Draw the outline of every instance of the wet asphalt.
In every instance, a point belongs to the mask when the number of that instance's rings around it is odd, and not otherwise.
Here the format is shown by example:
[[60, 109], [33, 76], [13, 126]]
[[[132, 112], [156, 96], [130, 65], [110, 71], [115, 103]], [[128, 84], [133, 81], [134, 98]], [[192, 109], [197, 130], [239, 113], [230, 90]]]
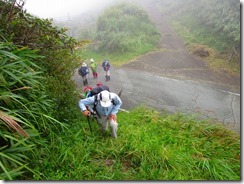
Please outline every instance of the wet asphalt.
[[[121, 108], [129, 111], [134, 108], [140, 105], [156, 109], [160, 112], [176, 113], [179, 112], [197, 117], [201, 119], [207, 119], [217, 123], [218, 122], [222, 123], [229, 129], [240, 133], [241, 113], [240, 94], [227, 90], [221, 86], [215, 85], [217, 84], [206, 83], [199, 81], [169, 78], [155, 75], [149, 72], [142, 71], [121, 67], [119, 68], [111, 67], [111, 81], [107, 82], [105, 81], [105, 77], [101, 67], [99, 67], [98, 74], [98, 79], [93, 79], [91, 73], [88, 78], [89, 85], [94, 86], [99, 82], [101, 82], [109, 87], [112, 92], [118, 93], [122, 88], [123, 90], [121, 97], [123, 104]], [[74, 77], [78, 90], [80, 91], [84, 88], [81, 77], [76, 74]]]

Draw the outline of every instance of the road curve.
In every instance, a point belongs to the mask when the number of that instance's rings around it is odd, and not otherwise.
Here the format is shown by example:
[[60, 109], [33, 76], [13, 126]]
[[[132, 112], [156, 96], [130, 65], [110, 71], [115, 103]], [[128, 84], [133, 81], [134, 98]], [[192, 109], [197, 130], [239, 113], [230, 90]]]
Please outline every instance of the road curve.
[[[156, 25], [161, 34], [162, 38], [160, 41], [158, 50], [154, 52], [143, 55], [128, 63], [118, 68], [112, 66], [111, 71], [111, 81], [105, 83], [105, 78], [99, 61], [98, 79], [94, 80], [90, 75], [89, 84], [94, 87], [97, 82], [101, 82], [109, 86], [111, 91], [118, 93], [122, 88], [123, 90], [121, 98], [123, 102], [122, 108], [129, 110], [139, 105], [145, 105], [156, 109], [159, 111], [166, 111], [170, 113], [179, 112], [195, 115], [201, 118], [217, 120], [223, 123], [228, 128], [235, 131], [240, 132], [240, 76], [231, 76], [224, 72], [220, 73], [216, 73], [208, 68], [206, 64], [188, 53], [183, 42], [174, 32], [169, 25], [167, 21], [154, 6], [147, 6], [146, 10]], [[78, 89], [82, 89], [82, 81], [76, 72], [74, 79], [77, 85]]]
[[[223, 88], [214, 84], [209, 84], [191, 80], [181, 80], [155, 75], [149, 72], [141, 71], [125, 68], [111, 68], [111, 81], [106, 82], [103, 72], [100, 67], [99, 72], [99, 77], [95, 81], [90, 74], [89, 81], [89, 85], [94, 86], [99, 82], [109, 86], [111, 91], [118, 93], [122, 88], [123, 90], [121, 97], [123, 102], [122, 109], [130, 110], [139, 105], [151, 107], [160, 111], [165, 111], [170, 113], [179, 112], [185, 113], [191, 115], [197, 115], [199, 118], [216, 120], [223, 123], [228, 128], [235, 131], [240, 132], [240, 94], [227, 91]], [[83, 86], [81, 77], [76, 74], [75, 79], [77, 86], [80, 92]]]

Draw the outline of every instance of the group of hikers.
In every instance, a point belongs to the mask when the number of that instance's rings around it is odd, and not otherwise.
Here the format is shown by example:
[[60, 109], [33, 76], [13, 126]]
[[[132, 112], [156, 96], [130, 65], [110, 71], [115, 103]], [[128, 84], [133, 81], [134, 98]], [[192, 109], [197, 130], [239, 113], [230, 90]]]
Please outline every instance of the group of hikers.
[[[120, 97], [122, 90], [118, 94], [111, 92], [108, 86], [104, 85], [100, 82], [94, 87], [89, 86], [87, 78], [89, 74], [89, 69], [91, 69], [93, 75], [93, 79], [98, 79], [98, 66], [92, 57], [88, 66], [84, 61], [78, 71], [78, 72], [82, 77], [84, 86], [83, 91], [81, 95], [81, 99], [79, 101], [78, 106], [83, 115], [86, 116], [91, 130], [92, 131], [91, 127], [91, 123], [90, 121], [95, 119], [102, 131], [106, 131], [108, 129], [108, 125], [110, 126], [110, 130], [112, 138], [117, 138], [117, 134], [118, 124], [116, 115], [121, 108], [122, 102]], [[105, 77], [106, 81], [110, 81], [110, 64], [108, 60], [104, 59], [102, 63], [102, 67], [105, 73]]]
[[110, 129], [111, 135], [113, 138], [117, 138], [117, 131], [118, 127], [117, 118], [116, 114], [117, 114], [122, 104], [120, 97], [121, 94], [117, 94], [110, 91], [108, 86], [101, 84], [103, 83], [99, 83], [94, 87], [88, 86], [84, 88], [83, 94], [81, 94], [81, 99], [78, 104], [80, 110], [85, 117], [86, 115], [91, 131], [90, 118], [90, 117], [94, 117], [96, 120], [102, 131], [106, 131], [108, 128], [108, 124], [110, 125]]
[[[91, 69], [93, 77], [93, 79], [97, 79], [98, 77], [98, 70], [97, 72], [98, 67], [96, 62], [95, 62], [93, 58], [90, 59], [90, 63], [88, 66], [84, 61], [78, 71], [78, 74], [82, 76], [84, 86], [87, 86], [88, 84], [88, 76], [90, 72], [89, 68]], [[105, 72], [106, 83], [108, 81], [110, 81], [110, 64], [108, 60], [106, 59], [104, 59], [102, 63], [102, 67]]]

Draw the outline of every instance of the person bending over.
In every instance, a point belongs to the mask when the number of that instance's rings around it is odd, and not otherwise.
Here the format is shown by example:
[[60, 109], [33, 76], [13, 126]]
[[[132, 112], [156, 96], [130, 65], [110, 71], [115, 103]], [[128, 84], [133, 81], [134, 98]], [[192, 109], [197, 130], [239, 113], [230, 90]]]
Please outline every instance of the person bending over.
[[103, 131], [107, 130], [108, 126], [108, 122], [110, 126], [111, 135], [113, 138], [117, 138], [117, 131], [118, 127], [117, 118], [116, 114], [118, 113], [119, 109], [122, 104], [122, 102], [120, 98], [117, 94], [105, 90], [96, 95], [93, 96], [85, 99], [81, 99], [78, 104], [80, 109], [84, 116], [89, 116], [91, 112], [87, 110], [87, 106], [94, 106], [94, 108], [93, 108], [96, 113], [98, 117], [97, 118], [98, 123]]

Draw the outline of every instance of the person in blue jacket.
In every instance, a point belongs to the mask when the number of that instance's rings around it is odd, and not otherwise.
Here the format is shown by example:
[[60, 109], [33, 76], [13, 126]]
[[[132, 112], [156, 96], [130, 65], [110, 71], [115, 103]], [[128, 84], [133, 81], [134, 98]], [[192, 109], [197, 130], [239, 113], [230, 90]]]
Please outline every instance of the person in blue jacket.
[[110, 64], [108, 60], [106, 59], [104, 59], [102, 63], [102, 66], [105, 72], [105, 74], [106, 82], [110, 80]]
[[82, 63], [82, 66], [79, 68], [78, 73], [78, 74], [82, 76], [83, 80], [83, 82], [84, 86], [88, 85], [87, 77], [89, 73], [89, 69], [86, 63]]
[[78, 104], [80, 109], [84, 116], [89, 116], [91, 111], [87, 110], [87, 106], [94, 106], [95, 104], [95, 110], [98, 116], [97, 121], [98, 119], [98, 123], [103, 131], [107, 130], [109, 122], [110, 126], [111, 135], [113, 138], [117, 138], [117, 131], [118, 127], [117, 118], [116, 114], [117, 114], [122, 104], [122, 102], [120, 98], [117, 94], [105, 90], [94, 96], [80, 100]]

